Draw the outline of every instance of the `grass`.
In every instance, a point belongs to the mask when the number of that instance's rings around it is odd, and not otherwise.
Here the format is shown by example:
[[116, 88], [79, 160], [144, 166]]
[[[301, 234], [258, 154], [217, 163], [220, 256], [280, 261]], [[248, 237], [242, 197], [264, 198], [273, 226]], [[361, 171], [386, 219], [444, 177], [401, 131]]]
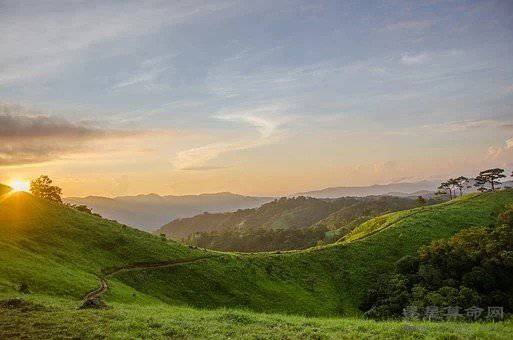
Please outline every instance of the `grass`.
[[398, 321], [378, 322], [352, 318], [314, 318], [299, 316], [259, 313], [249, 311], [230, 309], [202, 310], [194, 308], [172, 306], [156, 301], [150, 305], [127, 305], [120, 303], [112, 303], [112, 308], [107, 310], [77, 310], [73, 301], [34, 295], [28, 298], [24, 297], [25, 302], [20, 306], [8, 308], [0, 306], [0, 338], [8, 338], [23, 337], [35, 339], [60, 338], [145, 338], [157, 339], [176, 338], [218, 339], [223, 338], [248, 339], [375, 339], [509, 339], [513, 328], [512, 321], [492, 323], [424, 322], [422, 321], [410, 322]]
[[[203, 338], [232, 337], [320, 338], [389, 337], [401, 338], [459, 336], [464, 338], [481, 337], [499, 338], [511, 331], [511, 323], [489, 324], [420, 323], [411, 327], [399, 322], [379, 322], [334, 317], [360, 317], [358, 306], [367, 289], [381, 274], [391, 269], [395, 261], [406, 254], [412, 254], [432, 240], [451, 236], [462, 228], [492, 224], [500, 212], [513, 203], [513, 190], [467, 196], [445, 203], [382, 216], [363, 223], [339, 243], [300, 251], [248, 254], [214, 252], [195, 249], [106, 220], [21, 193], [3, 195], [0, 200], [0, 296], [4, 299], [18, 295], [16, 288], [23, 281], [32, 293], [24, 298], [46, 308], [4, 308], [0, 314], [0, 339], [17, 332], [26, 337], [63, 332], [72, 336], [94, 337], [100, 334], [115, 337], [199, 337]], [[82, 296], [98, 286], [98, 278], [113, 269], [136, 263], [152, 263], [209, 256], [216, 256], [206, 260], [174, 267], [121, 272], [109, 278], [109, 289], [104, 297], [111, 309], [106, 311], [77, 310]]]
[[15, 193], [4, 199], [0, 206], [0, 285], [14, 287], [24, 281], [33, 291], [52, 295], [79, 298], [97, 285], [97, 278], [106, 269], [130, 264], [136, 262], [155, 262], [173, 259], [192, 258], [204, 256], [204, 252], [170, 241], [163, 241], [158, 237], [57, 204], [41, 200], [25, 193]]
[[171, 303], [207, 308], [227, 307], [246, 308], [256, 311], [321, 316], [360, 316], [358, 306], [368, 288], [384, 273], [391, 269], [395, 261], [407, 254], [413, 254], [422, 246], [433, 240], [448, 237], [466, 227], [487, 225], [495, 222], [497, 215], [513, 202], [513, 191], [504, 191], [468, 196], [443, 204], [390, 214], [367, 222], [351, 236], [353, 240], [318, 248], [280, 253], [234, 254], [188, 266], [141, 272], [136, 275], [119, 275], [120, 280], [142, 292], [148, 292], [162, 300]]

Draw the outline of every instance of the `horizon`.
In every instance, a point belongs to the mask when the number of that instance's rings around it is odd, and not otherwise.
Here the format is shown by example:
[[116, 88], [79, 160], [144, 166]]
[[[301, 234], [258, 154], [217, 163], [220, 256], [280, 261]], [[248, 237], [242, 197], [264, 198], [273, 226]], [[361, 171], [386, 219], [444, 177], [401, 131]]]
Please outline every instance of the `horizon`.
[[[304, 194], [309, 192], [320, 191], [331, 189], [340, 188], [363, 188], [379, 186], [384, 186], [398, 184], [414, 184], [424, 182], [437, 183], [437, 180], [421, 180], [416, 182], [394, 182], [379, 184], [373, 184], [365, 186], [341, 186], [320, 188], [306, 191], [302, 192], [294, 192], [281, 195], [271, 196], [273, 195], [259, 195], [255, 196], [251, 195], [247, 195], [240, 193], [227, 191], [213, 192], [205, 192], [194, 194], [184, 194], [180, 195], [166, 194], [161, 194], [153, 192], [133, 194], [127, 195], [113, 196], [109, 196], [87, 195], [93, 197], [99, 197], [114, 198], [128, 196], [128, 197], [139, 196], [144, 196], [155, 195], [163, 197], [166, 196], [173, 196], [177, 197], [186, 196], [205, 195], [226, 194], [230, 194], [246, 196], [275, 198], [291, 196]], [[77, 197], [81, 196], [70, 196], [64, 195], [64, 198]]]
[[0, 181], [29, 180], [43, 174], [50, 176], [68, 197], [99, 196], [109, 197], [137, 195], [144, 192], [178, 196], [228, 192], [249, 196], [281, 196], [327, 188], [442, 179], [461, 175], [474, 176], [477, 169], [513, 167], [513, 3], [506, 1], [416, 2], [401, 1], [375, 6], [368, 2], [304, 1], [215, 1], [200, 0], [183, 2], [72, 2], [46, 1], [0, 2]]

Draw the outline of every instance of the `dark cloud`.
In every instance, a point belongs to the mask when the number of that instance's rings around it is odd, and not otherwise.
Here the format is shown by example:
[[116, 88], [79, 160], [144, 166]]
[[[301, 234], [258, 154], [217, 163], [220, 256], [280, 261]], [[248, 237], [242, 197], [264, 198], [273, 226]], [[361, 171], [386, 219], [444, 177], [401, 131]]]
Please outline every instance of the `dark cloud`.
[[59, 158], [63, 156], [85, 150], [89, 142], [101, 139], [127, 137], [141, 134], [141, 131], [130, 131], [106, 129], [90, 124], [74, 123], [64, 119], [43, 115], [35, 115], [20, 106], [5, 106], [0, 106], [0, 166], [39, 163]]
[[9, 140], [33, 138], [74, 138], [79, 139], [96, 137], [105, 135], [105, 131], [97, 128], [83, 125], [75, 124], [63, 119], [44, 116], [18, 116], [7, 114], [0, 114], [0, 140]]

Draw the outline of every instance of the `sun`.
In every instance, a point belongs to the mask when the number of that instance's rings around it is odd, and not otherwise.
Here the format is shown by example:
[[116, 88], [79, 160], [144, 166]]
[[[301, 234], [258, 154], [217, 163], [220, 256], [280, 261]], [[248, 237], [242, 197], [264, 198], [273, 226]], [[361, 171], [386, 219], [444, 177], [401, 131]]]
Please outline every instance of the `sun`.
[[10, 182], [9, 185], [12, 189], [13, 191], [18, 192], [23, 191], [27, 192], [30, 191], [30, 185], [29, 181], [27, 181], [15, 179]]

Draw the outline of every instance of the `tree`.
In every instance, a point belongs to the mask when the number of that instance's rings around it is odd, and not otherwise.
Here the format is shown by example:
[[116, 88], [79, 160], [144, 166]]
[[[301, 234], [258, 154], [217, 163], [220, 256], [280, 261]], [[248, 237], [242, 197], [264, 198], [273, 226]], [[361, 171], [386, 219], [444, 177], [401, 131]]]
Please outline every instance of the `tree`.
[[482, 191], [486, 191], [485, 185], [490, 183], [491, 190], [494, 191], [496, 186], [502, 184], [498, 180], [507, 176], [504, 173], [504, 169], [496, 168], [492, 168], [494, 169], [490, 169], [482, 171], [479, 174], [475, 179], [475, 186], [480, 188], [478, 190]]
[[446, 194], [448, 194], [450, 199], [452, 199], [452, 190], [449, 185], [448, 182], [444, 182], [439, 185], [437, 194], [441, 195]]
[[416, 202], [418, 205], [422, 205], [426, 204], [426, 198], [425, 200], [423, 196], [418, 196], [416, 200]]
[[444, 192], [448, 194], [451, 200], [455, 195], [456, 197], [456, 190], [458, 183], [456, 179], [452, 178], [444, 182], [442, 182], [438, 188], [441, 192]]
[[46, 175], [43, 175], [32, 181], [31, 180], [30, 190], [32, 194], [38, 197], [48, 200], [57, 202], [62, 203], [61, 194], [62, 196], [62, 190], [59, 186], [50, 185], [54, 182]]
[[469, 184], [468, 186], [469, 180], [467, 177], [461, 176], [453, 180], [454, 185], [458, 188], [460, 196], [462, 196], [464, 187], [465, 188], [470, 188]]

